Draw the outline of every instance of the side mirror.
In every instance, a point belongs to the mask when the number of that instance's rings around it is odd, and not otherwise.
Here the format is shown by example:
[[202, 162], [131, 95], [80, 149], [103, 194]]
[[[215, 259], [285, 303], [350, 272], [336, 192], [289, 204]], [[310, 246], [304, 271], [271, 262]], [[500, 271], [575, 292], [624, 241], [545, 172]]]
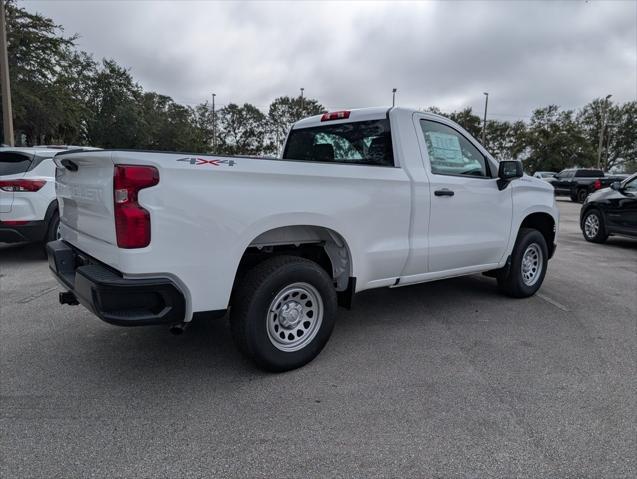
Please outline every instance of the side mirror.
[[616, 191], [620, 191], [621, 189], [621, 182], [617, 181], [614, 181], [610, 186], [610, 188]]
[[504, 160], [499, 163], [498, 175], [498, 179], [497, 184], [499, 189], [502, 190], [507, 186], [509, 182], [515, 179], [523, 176], [523, 171], [522, 162], [515, 160]]

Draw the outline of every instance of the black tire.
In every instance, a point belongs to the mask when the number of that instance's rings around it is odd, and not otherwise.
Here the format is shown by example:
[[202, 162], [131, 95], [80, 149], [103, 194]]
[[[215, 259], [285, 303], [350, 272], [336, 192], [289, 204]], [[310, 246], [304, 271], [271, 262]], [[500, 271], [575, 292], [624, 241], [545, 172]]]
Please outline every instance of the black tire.
[[[325, 270], [311, 260], [293, 256], [278, 256], [260, 263], [242, 277], [233, 294], [230, 319], [233, 338], [240, 351], [253, 361], [259, 368], [274, 372], [281, 372], [301, 367], [315, 358], [327, 343], [335, 324], [337, 305], [337, 297], [332, 280]], [[272, 303], [280, 293], [296, 284], [310, 285], [313, 290], [310, 294], [317, 294], [322, 304], [322, 318], [305, 338], [308, 342], [297, 350], [291, 351], [280, 349], [286, 345], [274, 345], [279, 339], [271, 339], [272, 330], [268, 330], [269, 321], [277, 322], [270, 315], [270, 311], [280, 314], [289, 304], [302, 306], [291, 298], [280, 310], [281, 301], [271, 309]], [[296, 341], [300, 340], [301, 333], [294, 331], [300, 324], [289, 330], [280, 329], [284, 334], [292, 333], [297, 334]], [[279, 321], [284, 317], [281, 313]], [[303, 309], [303, 314], [309, 314]]]
[[[592, 208], [586, 212], [582, 220], [581, 227], [583, 236], [587, 241], [595, 243], [604, 243], [608, 237], [605, 226], [603, 216], [599, 210]], [[596, 230], [592, 227], [587, 228], [587, 222], [591, 222], [594, 226], [595, 222], [598, 225]]]
[[583, 204], [588, 196], [589, 194], [587, 190], [585, 189], [579, 189], [577, 192], [577, 197], [576, 195], [577, 202], [581, 203]]
[[[527, 228], [521, 228], [511, 255], [511, 261], [509, 267], [503, 269], [497, 277], [498, 286], [502, 292], [512, 297], [523, 298], [531, 296], [537, 292], [541, 286], [547, 270], [548, 258], [548, 250], [545, 238], [538, 230]], [[523, 276], [523, 256], [532, 245], [536, 245], [535, 247], [541, 254], [541, 258], [538, 258], [538, 263], [541, 267], [533, 283], [529, 284], [525, 283]]]
[[56, 210], [52, 215], [47, 229], [47, 233], [45, 239], [45, 243], [59, 239], [58, 238], [58, 230], [60, 221], [59, 218], [59, 214]]

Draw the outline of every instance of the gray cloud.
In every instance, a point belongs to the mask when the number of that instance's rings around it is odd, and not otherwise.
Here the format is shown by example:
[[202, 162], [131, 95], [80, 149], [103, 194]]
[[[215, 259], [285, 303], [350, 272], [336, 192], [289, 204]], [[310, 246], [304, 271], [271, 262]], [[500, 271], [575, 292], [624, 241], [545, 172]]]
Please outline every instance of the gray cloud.
[[210, 98], [210, 92], [216, 92], [219, 103], [249, 102], [264, 108], [277, 96], [298, 94], [300, 87], [332, 109], [389, 104], [393, 86], [399, 89], [398, 100], [401, 105], [419, 107], [437, 105], [445, 111], [469, 106], [481, 111], [484, 91], [490, 91], [490, 116], [503, 119], [525, 118], [534, 107], [554, 103], [572, 109], [612, 92], [614, 101], [628, 101], [637, 99], [637, 2], [631, 1], [525, 1], [391, 2], [268, 2], [34, 1], [21, 2], [26, 9], [42, 12], [64, 26], [67, 33], [79, 33], [81, 48], [97, 56], [112, 58], [132, 70], [133, 76], [147, 89], [169, 95], [180, 103], [195, 104]]

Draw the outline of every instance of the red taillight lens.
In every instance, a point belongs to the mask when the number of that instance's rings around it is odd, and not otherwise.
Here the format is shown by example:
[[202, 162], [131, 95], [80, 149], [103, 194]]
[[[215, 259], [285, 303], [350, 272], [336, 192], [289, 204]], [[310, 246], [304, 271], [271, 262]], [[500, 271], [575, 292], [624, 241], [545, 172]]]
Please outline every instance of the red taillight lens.
[[4, 221], [0, 221], [0, 224], [2, 224], [10, 226], [18, 226], [25, 225], [30, 221], [24, 220], [6, 220]]
[[596, 190], [601, 189], [602, 185], [601, 184], [601, 180], [597, 179], [596, 179], [593, 184], [594, 189]]
[[0, 189], [4, 191], [11, 192], [35, 192], [39, 190], [46, 184], [45, 180], [17, 179], [15, 180], [6, 180], [0, 181]]
[[335, 120], [348, 119], [350, 115], [350, 111], [338, 111], [336, 112], [332, 112], [324, 113], [321, 118], [320, 122]]
[[127, 249], [134, 248], [143, 248], [150, 244], [151, 234], [150, 213], [138, 204], [138, 192], [142, 189], [156, 185], [159, 181], [159, 174], [157, 168], [150, 166], [116, 165], [114, 173], [114, 205], [116, 234], [118, 247]]

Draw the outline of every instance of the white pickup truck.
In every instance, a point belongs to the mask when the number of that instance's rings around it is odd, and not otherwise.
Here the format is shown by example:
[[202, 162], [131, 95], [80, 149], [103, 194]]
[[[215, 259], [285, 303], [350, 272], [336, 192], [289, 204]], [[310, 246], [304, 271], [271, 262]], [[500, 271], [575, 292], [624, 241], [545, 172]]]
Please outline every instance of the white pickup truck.
[[121, 325], [165, 324], [178, 331], [195, 318], [229, 315], [234, 338], [240, 349], [260, 367], [274, 372], [296, 368], [312, 360], [326, 344], [335, 323], [337, 305], [349, 307], [354, 293], [374, 288], [400, 286], [477, 273], [493, 276], [506, 295], [527, 298], [540, 288], [555, 246], [559, 218], [551, 185], [523, 174], [519, 161], [495, 161], [481, 145], [456, 123], [434, 114], [402, 108], [373, 108], [328, 113], [299, 121], [291, 128], [281, 159], [117, 150], [57, 154], [56, 182], [62, 239], [48, 244], [50, 268], [67, 291], [60, 293], [60, 303], [82, 304], [106, 322]]

